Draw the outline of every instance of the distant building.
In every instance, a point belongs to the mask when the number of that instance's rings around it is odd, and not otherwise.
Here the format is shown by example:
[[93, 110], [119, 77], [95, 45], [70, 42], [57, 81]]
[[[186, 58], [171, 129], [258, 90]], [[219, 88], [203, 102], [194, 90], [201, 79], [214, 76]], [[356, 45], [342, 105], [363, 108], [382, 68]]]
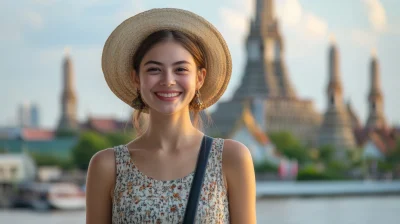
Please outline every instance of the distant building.
[[79, 127], [78, 128], [77, 111], [77, 95], [75, 89], [74, 77], [73, 64], [68, 52], [66, 52], [64, 60], [63, 69], [63, 89], [61, 99], [61, 116], [58, 125], [58, 131], [76, 131]]
[[321, 116], [316, 110], [312, 101], [299, 98], [291, 81], [285, 60], [285, 47], [284, 40], [281, 34], [279, 24], [275, 15], [274, 0], [257, 0], [255, 5], [256, 13], [250, 24], [250, 31], [246, 39], [247, 60], [241, 84], [234, 94], [231, 100], [218, 103], [216, 111], [211, 114], [212, 119], [215, 125], [206, 131], [212, 134], [227, 137], [232, 131], [232, 126], [243, 109], [243, 102], [250, 100], [257, 100], [264, 111], [261, 116], [257, 116], [256, 120], [263, 132], [271, 133], [274, 132], [287, 131], [291, 133], [305, 144], [310, 145], [316, 145], [315, 141], [321, 121]]
[[78, 141], [78, 137], [66, 137], [64, 138], [55, 139], [47, 140], [33, 140], [11, 139], [0, 139], [0, 149], [4, 150], [8, 153], [20, 153], [24, 152], [52, 156], [56, 158], [63, 159], [71, 159], [71, 151]]
[[34, 128], [0, 128], [0, 139], [7, 140], [14, 140], [19, 139], [25, 141], [40, 141], [53, 140], [55, 137], [54, 131], [50, 130]]
[[30, 118], [31, 114], [30, 111], [30, 107], [29, 103], [26, 102], [21, 105], [20, 106], [18, 110], [18, 121], [19, 127], [30, 127], [31, 123], [31, 119]]
[[257, 100], [248, 100], [243, 102], [242, 106], [236, 109], [234, 114], [227, 113], [227, 115], [232, 121], [230, 131], [226, 133], [226, 138], [230, 138], [239, 141], [248, 147], [252, 156], [253, 160], [256, 165], [266, 162], [277, 167], [278, 171], [277, 175], [279, 175], [281, 179], [292, 178], [297, 175], [297, 161], [292, 161], [279, 154], [275, 146], [270, 140], [263, 128], [263, 122], [258, 121], [263, 118], [265, 113], [264, 105]]
[[18, 182], [31, 181], [35, 180], [37, 171], [35, 163], [31, 157], [24, 153], [20, 153], [18, 154], [0, 154], [0, 183], [11, 183]]
[[21, 128], [39, 128], [40, 124], [40, 118], [39, 109], [37, 105], [36, 104], [32, 104], [28, 102], [26, 102], [19, 106], [18, 111], [18, 126]]
[[33, 104], [30, 111], [30, 127], [33, 128], [39, 128], [40, 126], [40, 115], [38, 106], [35, 104]]
[[346, 151], [354, 149], [356, 145], [352, 127], [357, 122], [354, 114], [349, 114], [353, 111], [346, 106], [343, 101], [343, 88], [341, 79], [339, 50], [333, 41], [329, 51], [329, 80], [327, 86], [327, 94], [328, 106], [324, 115], [324, 119], [319, 131], [318, 140], [318, 146], [330, 145], [335, 148], [337, 158], [344, 158], [347, 156]]
[[103, 118], [99, 117], [95, 117], [89, 116], [86, 122], [82, 123], [80, 127], [81, 130], [87, 130], [94, 131], [100, 133], [124, 132], [127, 131], [132, 130], [132, 125], [127, 121], [119, 120], [112, 118], [107, 118], [103, 117]]

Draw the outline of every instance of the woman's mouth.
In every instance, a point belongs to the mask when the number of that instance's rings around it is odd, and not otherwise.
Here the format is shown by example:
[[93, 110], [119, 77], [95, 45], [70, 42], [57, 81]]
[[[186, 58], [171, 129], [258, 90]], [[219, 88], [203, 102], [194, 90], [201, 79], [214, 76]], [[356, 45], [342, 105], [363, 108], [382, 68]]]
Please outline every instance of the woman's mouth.
[[177, 99], [182, 93], [183, 92], [155, 92], [155, 94], [160, 100], [165, 101], [173, 101]]

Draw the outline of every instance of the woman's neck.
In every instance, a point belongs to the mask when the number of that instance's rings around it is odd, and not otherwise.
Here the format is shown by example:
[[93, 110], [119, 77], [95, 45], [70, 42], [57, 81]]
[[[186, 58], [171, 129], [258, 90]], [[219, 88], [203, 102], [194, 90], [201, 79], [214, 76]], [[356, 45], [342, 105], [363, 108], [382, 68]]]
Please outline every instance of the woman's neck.
[[168, 150], [172, 150], [179, 149], [181, 145], [185, 145], [194, 140], [197, 140], [202, 133], [198, 129], [193, 126], [188, 109], [174, 114], [167, 115], [158, 113], [150, 110], [148, 128], [145, 132], [142, 137], [149, 142], [152, 146], [156, 148]]

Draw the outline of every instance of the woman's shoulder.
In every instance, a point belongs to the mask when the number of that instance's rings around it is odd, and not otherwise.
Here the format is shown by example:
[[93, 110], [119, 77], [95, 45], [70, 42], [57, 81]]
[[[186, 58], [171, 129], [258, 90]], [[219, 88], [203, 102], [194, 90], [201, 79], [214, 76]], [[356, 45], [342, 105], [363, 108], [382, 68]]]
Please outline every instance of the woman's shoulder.
[[224, 159], [234, 162], [237, 162], [243, 160], [251, 159], [251, 154], [248, 148], [242, 143], [238, 141], [230, 139], [223, 139], [223, 155]]
[[88, 175], [102, 175], [103, 177], [104, 178], [111, 177], [115, 176], [115, 149], [113, 148], [108, 148], [103, 150], [99, 151], [93, 155], [90, 161], [88, 171]]
[[242, 143], [238, 141], [230, 139], [224, 139], [223, 150], [223, 166], [224, 170], [228, 173], [232, 172], [233, 173], [245, 167], [247, 167], [251, 165], [253, 168], [253, 163], [251, 154], [248, 148]]
[[241, 142], [230, 139], [225, 139], [224, 141], [222, 161], [223, 170], [226, 180], [227, 188], [230, 189], [230, 192], [235, 192], [232, 194], [241, 194], [242, 192], [247, 190], [250, 186], [254, 186], [255, 180], [254, 166], [251, 154], [248, 148]]

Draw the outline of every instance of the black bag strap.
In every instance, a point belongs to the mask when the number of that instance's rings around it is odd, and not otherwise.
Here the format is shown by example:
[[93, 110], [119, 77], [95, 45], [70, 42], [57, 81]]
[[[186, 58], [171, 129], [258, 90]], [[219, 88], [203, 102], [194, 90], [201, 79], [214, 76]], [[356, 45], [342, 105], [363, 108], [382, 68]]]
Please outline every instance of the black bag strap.
[[204, 135], [201, 145], [200, 152], [198, 156], [196, 168], [187, 204], [183, 221], [183, 224], [193, 224], [195, 220], [197, 209], [199, 203], [199, 199], [203, 183], [204, 176], [206, 169], [209, 156], [211, 149], [213, 138], [206, 135]]

